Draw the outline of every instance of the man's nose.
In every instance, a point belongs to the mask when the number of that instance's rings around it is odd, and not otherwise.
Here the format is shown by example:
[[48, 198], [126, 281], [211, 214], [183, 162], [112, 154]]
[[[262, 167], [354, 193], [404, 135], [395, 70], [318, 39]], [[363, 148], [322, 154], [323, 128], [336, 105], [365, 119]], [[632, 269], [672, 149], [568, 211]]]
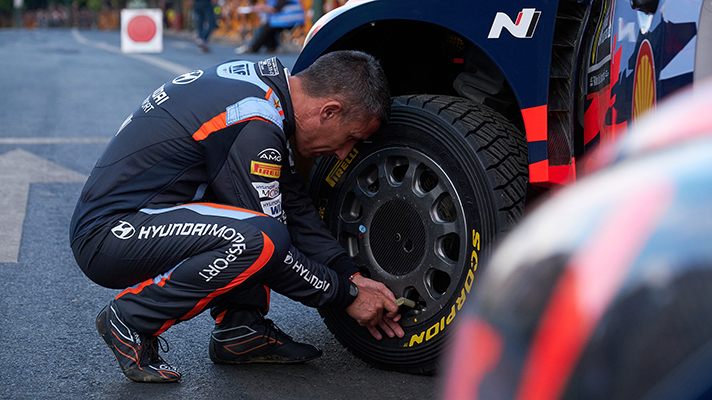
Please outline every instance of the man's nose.
[[353, 148], [353, 145], [348, 144], [350, 145], [347, 145], [343, 146], [334, 153], [339, 160], [344, 160], [349, 154]]

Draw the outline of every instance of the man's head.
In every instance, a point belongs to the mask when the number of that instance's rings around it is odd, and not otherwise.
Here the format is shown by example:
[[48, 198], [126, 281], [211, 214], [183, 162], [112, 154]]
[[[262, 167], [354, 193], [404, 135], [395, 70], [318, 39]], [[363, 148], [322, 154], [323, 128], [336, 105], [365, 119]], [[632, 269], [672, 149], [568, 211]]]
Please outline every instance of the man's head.
[[346, 157], [356, 142], [367, 139], [382, 124], [386, 123], [390, 109], [390, 92], [384, 72], [376, 60], [369, 55], [356, 51], [336, 51], [325, 55], [316, 60], [310, 67], [290, 78], [290, 85], [296, 121], [296, 142], [299, 153], [307, 157], [335, 155], [342, 160]]

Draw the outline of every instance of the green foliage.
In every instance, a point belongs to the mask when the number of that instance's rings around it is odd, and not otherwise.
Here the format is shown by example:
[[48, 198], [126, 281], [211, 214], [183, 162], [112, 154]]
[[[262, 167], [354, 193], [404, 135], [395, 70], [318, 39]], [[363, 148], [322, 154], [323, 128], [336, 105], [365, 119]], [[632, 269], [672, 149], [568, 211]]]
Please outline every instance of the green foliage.
[[87, 8], [94, 11], [99, 11], [102, 9], [103, 1], [101, 0], [87, 0], [86, 3]]
[[13, 9], [13, 0], [0, 0], [0, 13], [4, 13], [7, 14], [12, 13]]

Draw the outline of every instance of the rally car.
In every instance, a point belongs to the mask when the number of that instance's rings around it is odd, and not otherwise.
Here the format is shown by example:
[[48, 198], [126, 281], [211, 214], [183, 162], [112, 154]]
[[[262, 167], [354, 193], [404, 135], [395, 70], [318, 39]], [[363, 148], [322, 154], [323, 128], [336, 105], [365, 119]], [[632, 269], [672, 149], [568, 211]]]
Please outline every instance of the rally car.
[[367, 276], [385, 282], [397, 297], [409, 298], [416, 305], [402, 308], [405, 337], [376, 341], [343, 313], [328, 309], [320, 311], [337, 339], [359, 357], [379, 367], [407, 372], [426, 373], [437, 370], [440, 355], [464, 304], [472, 301], [473, 285], [498, 238], [511, 229], [540, 194], [571, 183], [597, 164], [591, 149], [615, 140], [639, 117], [654, 109], [661, 99], [712, 74], [712, 2], [708, 0], [545, 0], [541, 1], [507, 0], [495, 2], [466, 0], [352, 0], [315, 22], [292, 72], [299, 72], [324, 53], [341, 49], [363, 50], [375, 56], [385, 69], [394, 96], [390, 122], [366, 142], [357, 145], [345, 160], [318, 159], [309, 176], [309, 193], [327, 225]]

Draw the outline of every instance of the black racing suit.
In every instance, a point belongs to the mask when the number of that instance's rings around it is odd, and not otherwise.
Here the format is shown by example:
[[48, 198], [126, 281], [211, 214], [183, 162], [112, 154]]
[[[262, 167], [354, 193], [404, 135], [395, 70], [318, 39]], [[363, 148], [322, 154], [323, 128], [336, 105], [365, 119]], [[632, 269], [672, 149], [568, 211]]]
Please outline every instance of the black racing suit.
[[348, 277], [358, 271], [344, 250], [330, 234], [303, 189], [302, 181], [294, 170], [288, 138], [296, 130], [288, 83], [288, 72], [275, 57], [258, 63], [235, 61], [181, 75], [155, 90], [124, 122], [94, 168], [82, 192], [71, 221], [70, 232], [71, 246], [80, 269], [93, 281], [105, 287], [124, 289], [115, 300], [127, 323], [141, 333], [158, 334], [179, 321], [188, 319], [210, 307], [214, 316], [232, 307], [253, 306], [268, 310], [270, 288], [305, 305], [344, 307], [350, 302]]

